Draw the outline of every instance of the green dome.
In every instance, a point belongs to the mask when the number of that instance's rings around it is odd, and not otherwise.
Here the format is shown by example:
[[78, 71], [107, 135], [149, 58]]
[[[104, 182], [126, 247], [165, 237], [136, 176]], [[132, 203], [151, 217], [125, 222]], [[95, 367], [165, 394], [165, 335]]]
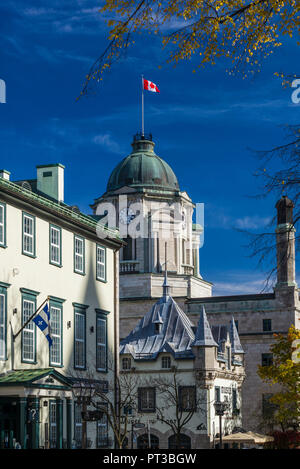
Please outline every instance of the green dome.
[[128, 186], [136, 188], [150, 188], [164, 190], [179, 191], [179, 186], [178, 181], [173, 171], [167, 163], [154, 153], [154, 143], [150, 137], [136, 135], [132, 144], [133, 149], [132, 153], [123, 159], [112, 172], [107, 185], [107, 192], [113, 191], [124, 186]]

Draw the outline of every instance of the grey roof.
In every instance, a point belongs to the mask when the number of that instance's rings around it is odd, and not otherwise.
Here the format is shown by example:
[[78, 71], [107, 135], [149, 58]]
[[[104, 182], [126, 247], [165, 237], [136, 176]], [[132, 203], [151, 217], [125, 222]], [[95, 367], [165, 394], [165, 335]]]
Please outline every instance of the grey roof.
[[238, 332], [236, 326], [235, 321], [233, 315], [230, 324], [230, 339], [231, 343], [232, 353], [244, 353], [244, 351], [241, 345]]
[[207, 317], [204, 306], [202, 306], [202, 307], [195, 336], [195, 340], [193, 344], [193, 345], [198, 346], [215, 346], [217, 347], [218, 345], [214, 339]]
[[[171, 352], [177, 358], [193, 358], [191, 347], [194, 340], [194, 335], [191, 322], [186, 315], [180, 308], [171, 296], [165, 297], [164, 295], [140, 321], [137, 326], [120, 344], [120, 354], [127, 353], [132, 354], [134, 358], [155, 359], [160, 352], [166, 351]], [[157, 323], [161, 324], [160, 332], [156, 332]]]
[[[176, 358], [194, 358], [194, 354], [192, 350], [192, 346], [216, 346], [221, 352], [222, 346], [222, 342], [227, 340], [228, 336], [234, 340], [235, 348], [231, 351], [234, 353], [243, 353], [236, 328], [231, 325], [232, 329], [232, 334], [229, 326], [214, 326], [210, 327], [204, 308], [202, 309], [197, 328], [193, 327], [191, 321], [174, 300], [165, 290], [163, 295], [146, 314], [139, 322], [135, 328], [126, 338], [121, 341], [120, 348], [120, 354], [131, 354], [134, 359], [155, 360], [160, 352], [169, 352]], [[167, 284], [167, 275], [164, 282]]]

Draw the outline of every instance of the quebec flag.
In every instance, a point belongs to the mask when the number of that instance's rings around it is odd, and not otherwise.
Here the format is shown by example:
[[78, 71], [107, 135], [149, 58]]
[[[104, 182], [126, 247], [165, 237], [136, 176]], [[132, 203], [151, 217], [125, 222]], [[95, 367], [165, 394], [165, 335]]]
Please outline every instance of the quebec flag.
[[34, 323], [39, 327], [46, 337], [48, 341], [50, 346], [52, 345], [52, 341], [50, 329], [50, 315], [48, 301], [41, 311], [33, 320]]

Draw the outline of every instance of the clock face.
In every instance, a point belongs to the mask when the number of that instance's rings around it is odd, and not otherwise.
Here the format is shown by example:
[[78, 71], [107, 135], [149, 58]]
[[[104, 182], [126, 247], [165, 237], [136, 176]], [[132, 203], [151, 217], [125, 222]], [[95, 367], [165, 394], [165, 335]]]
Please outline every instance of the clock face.
[[129, 224], [134, 217], [135, 219], [135, 214], [131, 208], [123, 208], [120, 212], [119, 216], [120, 220], [121, 223], [125, 224]]

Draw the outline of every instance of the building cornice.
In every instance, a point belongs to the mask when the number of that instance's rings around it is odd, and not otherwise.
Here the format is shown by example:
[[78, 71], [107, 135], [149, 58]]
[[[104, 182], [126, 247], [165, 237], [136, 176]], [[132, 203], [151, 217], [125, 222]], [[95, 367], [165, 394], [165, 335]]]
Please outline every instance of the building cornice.
[[[81, 213], [77, 213], [70, 208], [69, 206], [55, 202], [47, 198], [30, 191], [10, 181], [0, 178], [0, 191], [7, 195], [24, 203], [29, 203], [31, 207], [41, 210], [47, 214], [52, 214], [69, 223], [93, 233], [96, 237], [96, 227], [99, 231], [99, 222], [92, 217]], [[112, 243], [120, 248], [124, 243], [120, 237], [118, 230], [114, 230], [103, 225], [100, 228], [104, 236], [101, 240], [104, 243]]]

